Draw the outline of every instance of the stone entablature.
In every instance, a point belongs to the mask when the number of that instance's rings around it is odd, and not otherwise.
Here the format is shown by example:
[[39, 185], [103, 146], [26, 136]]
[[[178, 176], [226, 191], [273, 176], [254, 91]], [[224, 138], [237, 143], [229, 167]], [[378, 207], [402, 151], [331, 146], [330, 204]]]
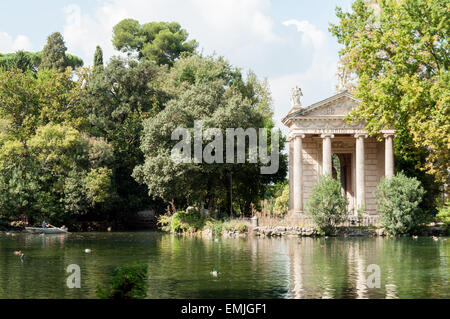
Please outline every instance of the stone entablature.
[[311, 189], [321, 176], [328, 174], [337, 175], [332, 165], [332, 153], [337, 155], [341, 165], [341, 177], [342, 191], [349, 201], [349, 210], [354, 211], [363, 206], [368, 214], [376, 214], [376, 204], [373, 194], [382, 176], [393, 176], [393, 142], [394, 130], [383, 130], [379, 137], [385, 139], [382, 143], [374, 137], [369, 137], [364, 122], [350, 123], [344, 119], [352, 109], [360, 103], [348, 92], [344, 91], [324, 100], [306, 107], [302, 107], [299, 100], [299, 91], [292, 91], [297, 93], [296, 99], [292, 99], [293, 104], [290, 112], [282, 121], [289, 129], [288, 139], [289, 147], [290, 211], [294, 213], [302, 213], [304, 204], [311, 193]]

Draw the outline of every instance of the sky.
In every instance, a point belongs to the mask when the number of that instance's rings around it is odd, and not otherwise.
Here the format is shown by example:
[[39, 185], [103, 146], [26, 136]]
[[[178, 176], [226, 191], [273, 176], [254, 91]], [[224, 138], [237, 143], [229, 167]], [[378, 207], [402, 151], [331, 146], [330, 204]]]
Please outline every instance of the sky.
[[57, 30], [63, 35], [69, 53], [77, 55], [84, 60], [85, 66], [92, 65], [96, 46], [100, 45], [104, 52], [104, 58], [107, 62], [111, 56], [121, 54], [112, 47], [112, 27], [126, 17], [138, 20], [141, 24], [153, 21], [177, 21], [188, 31], [191, 39], [196, 39], [199, 43], [199, 49], [205, 54], [214, 54], [223, 56], [231, 63], [246, 72], [250, 70], [254, 71], [260, 79], [267, 79], [272, 93], [274, 117], [277, 126], [286, 134], [288, 132], [280, 121], [290, 110], [290, 90], [298, 85], [303, 91], [302, 104], [306, 106], [333, 95], [337, 83], [336, 68], [338, 61], [338, 53], [340, 46], [328, 30], [330, 23], [337, 23], [335, 12], [336, 5], [347, 11], [351, 8], [351, 0], [168, 0], [42, 0], [38, 1], [20, 0], [1, 0], [0, 5], [0, 53], [7, 53], [19, 50], [34, 51], [42, 50], [48, 36]]

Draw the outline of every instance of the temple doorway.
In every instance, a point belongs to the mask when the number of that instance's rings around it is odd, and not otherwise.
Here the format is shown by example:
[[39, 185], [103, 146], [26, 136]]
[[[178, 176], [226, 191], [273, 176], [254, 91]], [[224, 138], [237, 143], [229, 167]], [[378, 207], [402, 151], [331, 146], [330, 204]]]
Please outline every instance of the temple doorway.
[[352, 154], [348, 153], [332, 153], [332, 177], [340, 181], [342, 194], [348, 201], [348, 208], [350, 211], [353, 207], [353, 199], [352, 176], [352, 169], [351, 164]]

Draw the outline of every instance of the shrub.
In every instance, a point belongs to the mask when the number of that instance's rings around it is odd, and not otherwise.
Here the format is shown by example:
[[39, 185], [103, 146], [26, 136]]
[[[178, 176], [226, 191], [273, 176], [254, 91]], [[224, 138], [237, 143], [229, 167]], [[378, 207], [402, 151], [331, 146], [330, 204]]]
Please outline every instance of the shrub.
[[222, 233], [224, 226], [222, 221], [212, 220], [210, 220], [206, 222], [205, 228], [207, 229], [211, 229], [213, 236], [215, 236], [217, 237], [222, 235]]
[[285, 185], [282, 192], [280, 196], [275, 199], [274, 210], [276, 214], [281, 216], [285, 215], [288, 211], [289, 207], [289, 185]]
[[196, 212], [192, 212], [188, 210], [189, 211], [177, 211], [173, 214], [169, 213], [162, 215], [158, 216], [158, 224], [161, 225], [162, 230], [165, 231], [174, 233], [185, 232], [195, 232], [199, 230], [203, 229], [205, 223], [205, 219]]
[[450, 206], [446, 205], [439, 209], [438, 213], [436, 216], [437, 220], [444, 222], [447, 226], [450, 226]]
[[242, 223], [238, 223], [236, 226], [236, 230], [241, 233], [246, 233], [248, 230], [248, 226], [246, 224]]
[[346, 219], [347, 211], [346, 213], [347, 201], [342, 195], [340, 182], [328, 175], [323, 177], [314, 185], [311, 195], [306, 203], [305, 207], [306, 212], [312, 216], [314, 222], [320, 230], [327, 234], [332, 232], [337, 224], [342, 222]]
[[376, 198], [380, 215], [380, 223], [386, 230], [388, 234], [394, 235], [410, 233], [417, 229], [418, 226], [425, 221], [425, 217], [419, 206], [422, 200], [424, 194], [424, 190], [419, 181], [415, 178], [406, 177], [402, 172], [390, 178], [383, 178], [377, 187]]
[[240, 233], [244, 233], [248, 232], [248, 225], [244, 222], [237, 220], [233, 220], [233, 219], [223, 223], [223, 228], [228, 231], [233, 231], [235, 230], [239, 232]]
[[139, 263], [135, 263], [131, 266], [125, 265], [126, 266], [116, 267], [112, 275], [112, 283], [109, 288], [104, 289], [97, 285], [97, 297], [101, 299], [134, 299], [145, 298], [147, 294], [147, 284], [146, 280], [148, 268], [147, 264]]

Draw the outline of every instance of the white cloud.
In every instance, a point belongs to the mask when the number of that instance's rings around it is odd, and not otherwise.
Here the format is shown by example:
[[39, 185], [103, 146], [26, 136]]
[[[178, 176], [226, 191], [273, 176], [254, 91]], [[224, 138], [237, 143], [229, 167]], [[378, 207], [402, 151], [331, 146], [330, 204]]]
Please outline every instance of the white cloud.
[[75, 3], [64, 8], [63, 11], [66, 17], [66, 22], [63, 31], [63, 35], [69, 52], [80, 55], [84, 59], [85, 65], [92, 65], [93, 57], [96, 46], [99, 45], [102, 47], [105, 57], [108, 58], [119, 53], [114, 51], [111, 42], [113, 26], [122, 19], [126, 17], [126, 12], [122, 10], [115, 10], [111, 11], [108, 7], [100, 7], [96, 9], [94, 16], [87, 14], [83, 14], [80, 7]]
[[32, 45], [30, 39], [27, 37], [23, 35], [18, 35], [18, 36], [14, 38], [7, 33], [5, 32], [0, 32], [0, 52], [4, 53], [8, 53], [15, 52], [19, 50], [24, 50], [29, 51], [32, 49]]
[[302, 44], [306, 46], [312, 44], [315, 49], [320, 49], [324, 44], [324, 40], [325, 36], [323, 32], [321, 31], [315, 26], [306, 20], [300, 21], [293, 19], [283, 22], [283, 25], [288, 26], [292, 25], [296, 26], [297, 30], [302, 33]]
[[310, 52], [310, 61], [306, 69], [300, 72], [298, 71], [269, 79], [270, 84], [274, 101], [274, 116], [278, 127], [282, 127], [283, 133], [287, 134], [287, 130], [281, 122], [282, 118], [287, 115], [290, 108], [290, 89], [298, 85], [302, 89], [303, 93], [302, 105], [306, 106], [329, 96], [333, 93], [336, 79], [337, 53], [328, 45], [332, 40], [326, 38], [330, 36], [308, 21], [289, 20], [282, 23], [286, 26], [296, 26], [297, 31], [301, 33], [301, 40], [300, 45], [306, 52]]

